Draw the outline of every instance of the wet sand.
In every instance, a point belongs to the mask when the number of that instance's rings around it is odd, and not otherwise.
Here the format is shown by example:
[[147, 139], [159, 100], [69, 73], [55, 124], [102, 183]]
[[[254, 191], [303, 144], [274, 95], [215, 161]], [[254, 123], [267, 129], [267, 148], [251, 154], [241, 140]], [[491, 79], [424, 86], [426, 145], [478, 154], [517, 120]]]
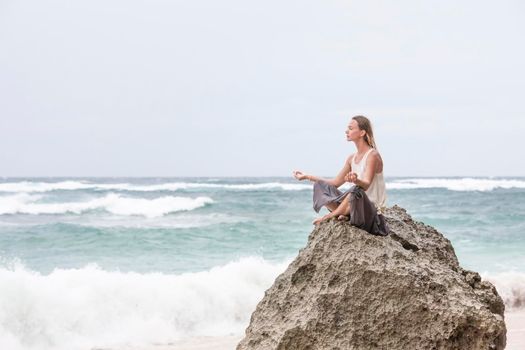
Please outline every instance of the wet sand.
[[521, 310], [517, 311], [511, 311], [505, 313], [505, 318], [507, 329], [507, 345], [506, 350], [521, 350], [525, 349], [525, 310]]
[[[235, 350], [236, 346], [242, 338], [242, 335], [230, 335], [232, 336], [214, 337], [199, 337], [182, 340], [171, 344], [163, 345], [153, 345], [145, 347], [126, 347], [110, 350]], [[521, 350], [525, 349], [525, 310], [519, 310], [506, 312], [505, 317], [507, 328], [507, 343], [506, 350]], [[104, 348], [99, 349], [109, 350]]]

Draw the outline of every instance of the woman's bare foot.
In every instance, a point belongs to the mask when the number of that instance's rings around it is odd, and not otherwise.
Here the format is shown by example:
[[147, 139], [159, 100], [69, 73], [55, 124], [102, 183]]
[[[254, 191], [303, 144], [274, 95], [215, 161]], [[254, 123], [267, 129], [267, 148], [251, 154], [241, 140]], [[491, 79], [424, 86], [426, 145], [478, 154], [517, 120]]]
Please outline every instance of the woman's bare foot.
[[324, 220], [323, 217], [322, 217], [315, 219], [312, 223], [312, 224], [317, 226], [318, 225]]
[[322, 217], [320, 217], [314, 220], [312, 223], [313, 224], [317, 226], [318, 225], [322, 222], [330, 218], [330, 215], [328, 214]]

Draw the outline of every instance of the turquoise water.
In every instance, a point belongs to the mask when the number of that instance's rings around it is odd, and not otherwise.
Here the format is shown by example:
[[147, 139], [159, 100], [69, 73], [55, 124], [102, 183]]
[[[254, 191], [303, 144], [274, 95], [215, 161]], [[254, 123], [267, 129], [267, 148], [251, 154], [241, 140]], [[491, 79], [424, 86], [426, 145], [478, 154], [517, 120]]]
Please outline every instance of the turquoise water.
[[[0, 255], [5, 259], [19, 258], [28, 268], [46, 273], [57, 267], [68, 268], [78, 268], [90, 263], [96, 263], [103, 269], [142, 272], [159, 271], [173, 273], [205, 270], [245, 256], [261, 256], [271, 261], [279, 261], [292, 255], [306, 243], [306, 238], [311, 229], [312, 214], [309, 205], [311, 194], [302, 188], [289, 190], [266, 188], [264, 184], [284, 179], [225, 179], [214, 181], [206, 179], [133, 179], [133, 184], [143, 186], [153, 185], [158, 182], [230, 185], [241, 184], [263, 184], [262, 189], [212, 188], [187, 188], [170, 191], [163, 190], [143, 191], [89, 189], [45, 192], [42, 198], [37, 199], [38, 203], [77, 203], [116, 194], [124, 198], [137, 198], [149, 200], [165, 196], [188, 198], [209, 197], [214, 202], [190, 211], [178, 208], [161, 216], [147, 217], [139, 215], [119, 215], [107, 211], [103, 206], [78, 213], [67, 212], [67, 207], [55, 214], [43, 214], [44, 208], [37, 214], [19, 213], [0, 215]], [[141, 203], [123, 203], [140, 211]], [[84, 179], [91, 182], [101, 183], [101, 179]], [[155, 204], [145, 201], [146, 206]]]
[[[173, 273], [205, 270], [245, 256], [260, 256], [271, 261], [280, 261], [294, 255], [305, 244], [315, 214], [311, 208], [311, 192], [307, 183], [300, 183], [288, 178], [240, 178], [218, 179], [195, 178], [177, 179], [4, 179], [0, 194], [0, 205], [0, 255], [4, 261], [19, 259], [29, 268], [46, 273], [57, 267], [76, 268], [95, 262], [103, 269], [140, 272], [157, 271]], [[388, 190], [388, 205], [397, 204], [407, 209], [414, 218], [436, 227], [451, 240], [462, 263], [469, 268], [490, 272], [513, 271], [525, 271], [525, 188], [495, 188], [488, 190], [450, 190], [446, 188], [411, 188]], [[213, 202], [191, 210], [186, 210], [185, 203], [152, 217], [144, 217], [141, 207], [161, 205], [150, 201], [161, 197], [181, 197], [189, 200], [201, 197], [210, 198]], [[109, 196], [118, 194], [118, 198], [75, 212], [75, 204]], [[134, 213], [124, 215], [107, 210], [113, 205]], [[44, 182], [58, 185], [43, 189], [36, 186]], [[411, 179], [386, 179], [391, 184]], [[126, 198], [137, 198], [146, 202], [126, 202]], [[169, 190], [163, 184], [181, 184]], [[6, 204], [5, 198], [21, 196]], [[68, 180], [71, 189], [61, 189]], [[22, 188], [21, 182], [36, 188]], [[54, 204], [64, 205], [60, 208], [46, 207]], [[9, 204], [17, 209], [8, 211]], [[497, 183], [499, 179], [484, 179]], [[125, 190], [117, 185], [127, 184]], [[81, 184], [95, 184], [85, 188]], [[283, 189], [278, 184], [290, 185]], [[35, 202], [41, 204], [40, 208], [34, 206]], [[23, 196], [36, 196], [29, 199]], [[6, 184], [15, 184], [8, 188]]]
[[[47, 349], [60, 350], [102, 348], [125, 344], [166, 344], [185, 337], [241, 335], [248, 323], [251, 313], [265, 291], [306, 243], [316, 214], [312, 209], [312, 185], [287, 178], [76, 178], [0, 179], [0, 348], [19, 350]], [[509, 307], [516, 301], [525, 298], [525, 178], [387, 178], [388, 205], [397, 204], [407, 209], [413, 218], [435, 227], [452, 241], [462, 267], [478, 271], [493, 282]]]
[[525, 272], [525, 189], [496, 189], [489, 191], [451, 191], [444, 189], [421, 189], [410, 191], [391, 191], [391, 198], [409, 211], [413, 217], [435, 227], [450, 239], [463, 266], [477, 271], [494, 272]]

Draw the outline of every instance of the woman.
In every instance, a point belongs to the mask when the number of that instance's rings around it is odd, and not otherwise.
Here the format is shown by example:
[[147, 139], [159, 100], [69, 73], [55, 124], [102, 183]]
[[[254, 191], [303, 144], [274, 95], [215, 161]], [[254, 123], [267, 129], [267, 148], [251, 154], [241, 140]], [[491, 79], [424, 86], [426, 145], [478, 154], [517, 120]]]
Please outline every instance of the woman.
[[[383, 172], [383, 162], [381, 156], [377, 150], [370, 121], [365, 116], [355, 116], [351, 120], [346, 131], [347, 140], [354, 142], [357, 152], [349, 156], [339, 174], [334, 179], [325, 179], [312, 175], [307, 175], [300, 171], [293, 171], [294, 177], [299, 180], [308, 180], [314, 182], [314, 209], [318, 212], [323, 205], [329, 210], [328, 214], [315, 220], [313, 224], [317, 225], [323, 221], [335, 217], [343, 220], [352, 212], [352, 205], [354, 197], [359, 197], [359, 190], [363, 190], [366, 203], [371, 202], [373, 209], [364, 213], [368, 222], [376, 221], [383, 233], [386, 234], [387, 230], [382, 214], [385, 208], [386, 200], [386, 193]], [[344, 193], [336, 189], [346, 182], [352, 183], [356, 186]]]

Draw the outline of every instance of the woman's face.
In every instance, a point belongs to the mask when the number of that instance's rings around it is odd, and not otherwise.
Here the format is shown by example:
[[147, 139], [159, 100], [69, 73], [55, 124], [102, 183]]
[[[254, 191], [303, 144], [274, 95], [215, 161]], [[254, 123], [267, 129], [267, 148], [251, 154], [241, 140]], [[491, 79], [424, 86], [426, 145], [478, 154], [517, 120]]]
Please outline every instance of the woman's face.
[[359, 129], [359, 128], [358, 124], [356, 120], [352, 119], [348, 125], [346, 132], [347, 141], [355, 141], [364, 136], [364, 131]]

